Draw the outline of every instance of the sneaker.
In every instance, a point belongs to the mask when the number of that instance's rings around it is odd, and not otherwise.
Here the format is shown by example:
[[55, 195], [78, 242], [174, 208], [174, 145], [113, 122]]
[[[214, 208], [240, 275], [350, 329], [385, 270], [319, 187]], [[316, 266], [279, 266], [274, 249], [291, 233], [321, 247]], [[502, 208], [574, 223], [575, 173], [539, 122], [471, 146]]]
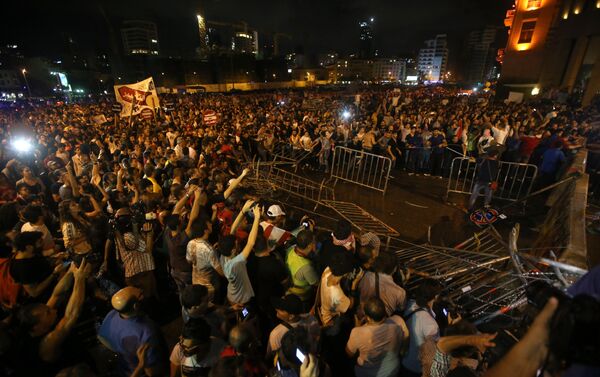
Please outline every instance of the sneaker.
[[424, 173], [424, 176], [428, 177], [431, 175], [428, 173]]
[[441, 176], [436, 176], [436, 178], [441, 180], [442, 179], [444, 178]]
[[410, 173], [409, 171], [408, 176], [412, 176], [415, 174], [411, 172]]

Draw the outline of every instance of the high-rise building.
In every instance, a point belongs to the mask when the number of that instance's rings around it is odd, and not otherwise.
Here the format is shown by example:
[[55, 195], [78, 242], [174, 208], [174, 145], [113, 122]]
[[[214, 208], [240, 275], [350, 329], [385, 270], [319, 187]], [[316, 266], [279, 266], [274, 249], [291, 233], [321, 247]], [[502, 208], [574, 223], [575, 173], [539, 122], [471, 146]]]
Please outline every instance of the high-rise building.
[[207, 30], [206, 23], [204, 18], [201, 14], [197, 14], [196, 16], [198, 27], [199, 36], [200, 42], [199, 51], [201, 56], [205, 56], [208, 54], [209, 38]]
[[404, 60], [396, 59], [378, 58], [373, 61], [373, 79], [380, 81], [404, 81], [406, 65]]
[[561, 89], [570, 93], [574, 91], [582, 93], [582, 105], [589, 104], [593, 97], [600, 89], [600, 15], [600, 0], [516, 0], [512, 8], [506, 12], [505, 26], [509, 27], [509, 35], [503, 57], [501, 76], [501, 83], [511, 91], [519, 91], [525, 94], [536, 93], [544, 89]]
[[373, 30], [374, 18], [370, 18], [369, 20], [362, 21], [359, 23], [360, 29], [360, 43], [359, 58], [370, 58], [373, 54]]
[[245, 54], [250, 54], [257, 55], [259, 51], [258, 44], [258, 31], [249, 31], [247, 32], [243, 31], [241, 32], [236, 32], [232, 39], [232, 43], [231, 48], [234, 53]]
[[464, 73], [464, 81], [471, 83], [481, 83], [493, 79], [496, 71], [495, 67], [497, 54], [499, 47], [496, 42], [499, 36], [498, 32], [501, 28], [494, 26], [488, 26], [483, 29], [470, 32], [465, 42], [465, 47], [463, 65], [467, 69]]
[[448, 59], [447, 36], [446, 34], [438, 34], [434, 39], [426, 40], [425, 43], [425, 47], [419, 50], [417, 67], [419, 72], [427, 82], [437, 82], [443, 80], [443, 76], [446, 72], [447, 63]]
[[157, 27], [155, 23], [149, 21], [139, 20], [128, 20], [123, 22], [121, 30], [124, 51], [126, 55], [159, 55], [159, 45]]

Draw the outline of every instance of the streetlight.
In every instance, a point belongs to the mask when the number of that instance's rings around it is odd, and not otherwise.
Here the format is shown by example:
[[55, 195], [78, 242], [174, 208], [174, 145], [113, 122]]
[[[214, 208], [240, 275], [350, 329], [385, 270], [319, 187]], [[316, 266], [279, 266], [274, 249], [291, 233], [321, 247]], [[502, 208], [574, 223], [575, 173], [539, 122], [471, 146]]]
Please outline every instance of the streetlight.
[[22, 75], [23, 75], [26, 86], [28, 93], [29, 97], [31, 97], [31, 92], [26, 75], [27, 71], [24, 67], [21, 71]]

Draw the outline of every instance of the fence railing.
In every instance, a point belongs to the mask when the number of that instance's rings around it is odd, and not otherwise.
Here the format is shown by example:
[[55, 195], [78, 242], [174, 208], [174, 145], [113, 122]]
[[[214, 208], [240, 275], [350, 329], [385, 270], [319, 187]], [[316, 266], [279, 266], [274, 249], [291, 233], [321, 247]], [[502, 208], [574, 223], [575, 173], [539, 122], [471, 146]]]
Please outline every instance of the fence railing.
[[291, 164], [293, 168], [297, 171], [298, 168], [301, 162], [310, 156], [312, 152], [302, 149], [294, 148], [291, 144], [287, 142], [281, 141], [282, 142], [277, 142], [272, 152], [273, 156], [273, 161], [281, 164], [286, 163]]
[[[493, 198], [511, 201], [515, 201], [527, 196], [530, 192], [537, 175], [537, 168], [535, 165], [502, 161], [498, 161], [498, 173], [494, 180], [498, 183], [498, 187], [493, 194]], [[471, 194], [475, 183], [478, 163], [475, 159], [464, 157], [457, 157], [452, 161], [445, 199], [447, 202], [450, 193], [467, 194]]]
[[353, 183], [358, 185], [380, 191], [385, 194], [389, 180], [392, 163], [390, 158], [371, 153], [344, 147], [337, 146], [334, 151], [333, 162], [331, 170], [331, 178], [335, 178], [334, 186], [338, 179]]

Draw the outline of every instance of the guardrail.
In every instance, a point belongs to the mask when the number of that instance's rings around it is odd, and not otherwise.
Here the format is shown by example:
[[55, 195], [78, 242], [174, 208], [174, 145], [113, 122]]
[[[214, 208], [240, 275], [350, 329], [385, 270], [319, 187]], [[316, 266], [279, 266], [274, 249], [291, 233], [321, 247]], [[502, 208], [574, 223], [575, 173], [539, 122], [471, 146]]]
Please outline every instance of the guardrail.
[[[535, 165], [502, 161], [498, 161], [498, 173], [495, 180], [498, 184], [498, 189], [494, 191], [493, 198], [511, 201], [516, 201], [527, 196], [530, 192], [537, 175], [537, 168]], [[467, 194], [471, 194], [474, 186], [477, 170], [478, 162], [474, 159], [463, 157], [457, 157], [452, 161], [445, 199], [447, 202], [450, 193]]]
[[345, 147], [337, 146], [334, 151], [333, 162], [331, 170], [331, 178], [335, 178], [334, 186], [337, 183], [338, 179], [376, 190], [385, 194], [387, 187], [392, 165], [392, 162], [390, 158], [371, 153], [366, 152]]

